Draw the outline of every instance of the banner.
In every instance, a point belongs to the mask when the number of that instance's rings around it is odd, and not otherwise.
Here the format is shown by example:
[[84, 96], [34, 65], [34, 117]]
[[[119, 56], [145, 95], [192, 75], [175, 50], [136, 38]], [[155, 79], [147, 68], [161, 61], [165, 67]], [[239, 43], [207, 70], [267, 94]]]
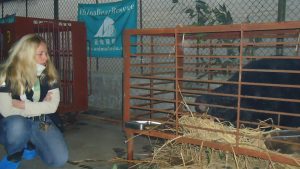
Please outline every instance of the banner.
[[137, 26], [137, 4], [136, 0], [125, 0], [117, 2], [110, 3], [92, 4], [78, 4], [78, 21], [82, 21], [86, 23], [88, 46], [88, 51], [91, 51], [91, 56], [96, 57], [122, 57], [123, 51], [123, 45], [122, 41], [123, 31], [126, 29], [135, 29]]
[[0, 24], [13, 23], [15, 22], [16, 18], [16, 14], [11, 14], [13, 15], [7, 15], [3, 18], [0, 19]]

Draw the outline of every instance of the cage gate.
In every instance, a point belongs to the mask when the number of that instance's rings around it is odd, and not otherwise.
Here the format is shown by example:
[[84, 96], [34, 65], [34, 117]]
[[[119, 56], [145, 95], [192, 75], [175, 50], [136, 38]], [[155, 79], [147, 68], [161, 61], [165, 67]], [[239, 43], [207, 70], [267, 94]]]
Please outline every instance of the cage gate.
[[9, 49], [13, 43], [26, 34], [35, 33], [41, 36], [47, 41], [49, 53], [53, 62], [57, 69], [61, 80], [60, 86], [61, 100], [58, 108], [58, 112], [61, 113], [75, 112], [77, 113], [85, 111], [88, 109], [87, 66], [86, 46], [81, 44], [86, 44], [86, 32], [84, 24], [79, 22], [55, 20], [35, 18], [16, 17], [15, 22], [0, 25], [2, 38], [1, 49], [1, 61], [5, 60]]
[[[147, 29], [127, 30], [124, 35], [124, 112], [123, 116], [124, 122], [124, 129], [128, 137], [128, 159], [133, 159], [133, 143], [132, 136], [138, 134], [166, 139], [174, 139], [178, 142], [200, 145], [237, 154], [250, 156], [291, 165], [299, 165], [298, 156], [300, 152], [299, 138], [300, 114], [300, 67], [299, 44], [300, 36], [299, 32], [300, 22], [283, 22], [281, 23], [244, 24], [209, 26], [194, 26], [159, 29]], [[207, 121], [211, 122], [216, 126], [210, 127], [203, 125]], [[186, 123], [183, 119], [191, 118], [191, 123]], [[218, 134], [228, 136], [228, 140], [218, 136]], [[208, 139], [208, 134], [213, 134], [213, 138]], [[216, 128], [221, 125], [226, 128]], [[252, 130], [250, 135], [246, 130]], [[255, 147], [249, 147], [250, 143]]]

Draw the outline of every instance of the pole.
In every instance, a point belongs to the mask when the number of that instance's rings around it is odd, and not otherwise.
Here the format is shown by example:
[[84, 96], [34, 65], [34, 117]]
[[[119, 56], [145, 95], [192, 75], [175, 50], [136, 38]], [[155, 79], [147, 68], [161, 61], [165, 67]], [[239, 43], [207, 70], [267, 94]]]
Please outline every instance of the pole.
[[59, 2], [58, 1], [60, 0], [54, 0], [54, 18], [55, 20], [59, 20]]
[[[286, 9], [286, 0], [278, 0], [278, 11], [277, 22], [281, 22], [285, 21]], [[283, 46], [281, 45], [277, 45], [276, 50], [276, 56], [283, 56]], [[282, 42], [285, 40], [282, 38], [277, 38], [277, 42]]]

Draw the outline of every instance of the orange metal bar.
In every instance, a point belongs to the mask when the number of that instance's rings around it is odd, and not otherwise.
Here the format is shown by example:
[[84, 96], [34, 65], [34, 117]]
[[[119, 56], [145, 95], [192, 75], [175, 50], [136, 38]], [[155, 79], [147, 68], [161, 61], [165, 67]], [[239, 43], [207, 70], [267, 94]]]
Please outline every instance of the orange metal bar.
[[[255, 59], [282, 59], [299, 60], [299, 56], [273, 56], [269, 53], [262, 56], [251, 56], [251, 52], [246, 53], [245, 50], [253, 48], [258, 49], [263, 49], [271, 47], [275, 48], [279, 45], [289, 50], [295, 48], [300, 44], [298, 39], [300, 26], [300, 22], [294, 22], [251, 24], [241, 24], [210, 26], [194, 26], [170, 28], [129, 30], [125, 32], [124, 37], [124, 53], [125, 57], [124, 62], [124, 121], [128, 121], [148, 115], [155, 113], [169, 114], [174, 122], [175, 132], [171, 134], [155, 130], [147, 131], [136, 130], [125, 128], [125, 132], [131, 136], [139, 134], [167, 139], [173, 139], [179, 136], [176, 142], [188, 143], [207, 146], [213, 148], [236, 153], [293, 165], [299, 165], [299, 159], [290, 158], [281, 154], [260, 151], [242, 147], [238, 142], [241, 136], [240, 129], [240, 124], [258, 124], [254, 121], [241, 120], [240, 115], [240, 111], [246, 111], [270, 115], [274, 114], [280, 116], [300, 117], [300, 115], [281, 111], [275, 112], [253, 108], [248, 108], [242, 107], [241, 99], [250, 99], [296, 103], [300, 103], [300, 100], [291, 98], [270, 97], [255, 95], [242, 95], [242, 86], [246, 85], [253, 86], [299, 89], [300, 85], [286, 84], [274, 84], [243, 81], [243, 73], [248, 72], [300, 74], [300, 70], [245, 69], [244, 65]], [[214, 108], [215, 107], [233, 110], [233, 113], [237, 113], [237, 127], [236, 131], [232, 133], [236, 136], [236, 143], [232, 145], [181, 137], [178, 131], [179, 125], [179, 119], [181, 115], [191, 113], [182, 104], [183, 100], [188, 106], [198, 106], [201, 104]], [[185, 101], [184, 99], [201, 95], [229, 97], [233, 97], [237, 99], [237, 106], [227, 106], [209, 103], [197, 103], [190, 101]], [[211, 78], [216, 73], [229, 71], [232, 73], [239, 72], [238, 81], [228, 81]], [[221, 85], [223, 84], [231, 84], [237, 86], [237, 93], [223, 93], [213, 92], [213, 86]], [[224, 67], [218, 63], [212, 61], [215, 59], [232, 59], [237, 62], [231, 67]], [[289, 41], [276, 42], [271, 40], [256, 42], [250, 38], [288, 38]], [[129, 41], [131, 36], [138, 36], [147, 37], [141, 42], [130, 43]], [[133, 154], [132, 148], [133, 144], [130, 139], [128, 158], [132, 158]], [[207, 80], [202, 79], [198, 79], [196, 71], [208, 76]], [[143, 48], [133, 53], [129, 50], [131, 46]], [[277, 125], [270, 125], [285, 129], [295, 130], [295, 128]], [[236, 52], [231, 55], [223, 52], [228, 49], [232, 49]], [[205, 64], [201, 67], [196, 59], [206, 60]], [[170, 38], [160, 43], [154, 38]], [[139, 59], [145, 59], [147, 62], [139, 63], [135, 61]], [[143, 72], [136, 71], [137, 68], [143, 68]], [[217, 41], [222, 38], [228, 41], [224, 42]], [[214, 130], [203, 128], [203, 132]], [[173, 109], [168, 106], [171, 104], [175, 104]], [[149, 118], [149, 120], [157, 120], [160, 118]], [[174, 51], [170, 48], [174, 42]], [[186, 125], [186, 127], [194, 128], [195, 127]], [[298, 145], [287, 141], [286, 143]], [[170, 50], [169, 54], [165, 50]], [[135, 103], [136, 99], [140, 102]], [[159, 107], [160, 103], [164, 106]]]
[[131, 69], [130, 62], [131, 53], [130, 50], [130, 35], [128, 30], [126, 30], [123, 37], [123, 41], [124, 59], [124, 81], [123, 85], [124, 99], [123, 103], [124, 107], [123, 112], [123, 118], [124, 122], [126, 122], [130, 120], [130, 82], [130, 67]]

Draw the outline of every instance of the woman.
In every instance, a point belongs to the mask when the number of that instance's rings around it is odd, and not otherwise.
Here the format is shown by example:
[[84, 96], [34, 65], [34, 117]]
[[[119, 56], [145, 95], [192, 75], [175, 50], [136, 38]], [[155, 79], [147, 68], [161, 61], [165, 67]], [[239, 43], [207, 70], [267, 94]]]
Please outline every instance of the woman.
[[0, 66], [0, 112], [3, 117], [0, 121], [0, 143], [3, 144], [7, 152], [7, 156], [4, 157], [0, 163], [0, 169], [16, 169], [22, 159], [31, 159], [35, 157], [35, 152], [48, 166], [57, 167], [64, 165], [68, 158], [68, 151], [63, 137], [61, 132], [52, 122], [50, 115], [56, 111], [60, 100], [60, 96], [58, 84], [58, 77], [56, 69], [50, 59], [45, 40], [38, 36], [33, 34], [29, 34], [22, 37], [9, 51], [9, 56], [5, 63]]

